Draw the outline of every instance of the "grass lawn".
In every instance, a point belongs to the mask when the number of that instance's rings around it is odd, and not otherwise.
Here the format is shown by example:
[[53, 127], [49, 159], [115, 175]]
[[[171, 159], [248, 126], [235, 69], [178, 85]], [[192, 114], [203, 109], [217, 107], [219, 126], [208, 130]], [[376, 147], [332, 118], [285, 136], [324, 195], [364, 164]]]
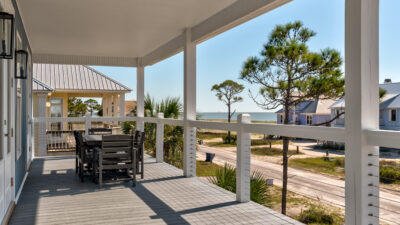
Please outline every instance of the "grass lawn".
[[342, 177], [344, 176], [344, 157], [333, 157], [332, 156], [331, 161], [325, 161], [323, 157], [319, 157], [315, 158], [309, 158], [295, 159], [291, 159], [289, 162], [289, 166], [291, 167], [308, 170], [313, 172], [320, 173], [321, 173]]
[[196, 175], [200, 177], [209, 176], [215, 176], [215, 172], [217, 168], [221, 168], [223, 167], [214, 163], [212, 165], [211, 163], [197, 160], [196, 167]]
[[217, 132], [203, 131], [205, 132], [197, 132], [197, 138], [199, 139], [206, 140], [218, 138], [221, 138], [221, 141], [224, 135], [226, 135], [225, 133]]
[[[268, 147], [253, 147], [255, 148], [251, 148], [251, 153], [255, 155], [266, 156], [277, 156], [282, 155], [282, 149], [278, 148], [271, 148], [271, 149]], [[288, 155], [297, 155], [297, 152], [294, 150], [289, 150]], [[301, 154], [303, 153], [298, 153]]]

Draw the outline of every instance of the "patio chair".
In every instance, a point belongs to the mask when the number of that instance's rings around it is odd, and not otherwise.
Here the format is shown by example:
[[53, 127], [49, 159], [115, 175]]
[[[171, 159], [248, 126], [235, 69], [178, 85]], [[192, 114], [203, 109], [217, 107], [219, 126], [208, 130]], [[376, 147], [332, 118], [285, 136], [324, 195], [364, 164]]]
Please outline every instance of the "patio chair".
[[93, 156], [92, 152], [88, 151], [83, 142], [83, 138], [82, 133], [78, 131], [74, 131], [74, 135], [76, 143], [76, 170], [77, 174], [79, 171], [79, 176], [82, 183], [84, 180], [85, 173], [89, 172], [91, 168], [93, 161]]
[[104, 182], [109, 182], [132, 181], [134, 186], [136, 186], [136, 150], [134, 147], [134, 141], [132, 136], [128, 135], [104, 135], [102, 138], [102, 144], [101, 148], [96, 147], [96, 152], [98, 153], [96, 157], [95, 166], [96, 179], [98, 183], [100, 188], [102, 188]]
[[[135, 139], [134, 146], [137, 150], [137, 155], [136, 170], [137, 174], [140, 174], [142, 180], [144, 177], [144, 148], [145, 132], [144, 132], [137, 130], [135, 132]], [[139, 166], [140, 163], [140, 168]]]
[[90, 128], [88, 131], [89, 135], [108, 135], [112, 134], [112, 129], [106, 128]]

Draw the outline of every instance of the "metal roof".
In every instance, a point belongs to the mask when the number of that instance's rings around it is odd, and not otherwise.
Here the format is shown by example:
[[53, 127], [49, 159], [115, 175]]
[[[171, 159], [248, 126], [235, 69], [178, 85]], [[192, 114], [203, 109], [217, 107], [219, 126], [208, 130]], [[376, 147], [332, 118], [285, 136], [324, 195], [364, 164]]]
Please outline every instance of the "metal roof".
[[[386, 95], [381, 99], [380, 105], [380, 109], [395, 108], [400, 108], [400, 82], [395, 82], [397, 83], [393, 83], [379, 84], [379, 87], [387, 91]], [[345, 106], [345, 101], [344, 99], [340, 99], [330, 106], [329, 108], [344, 108]]]
[[[314, 100], [309, 100], [299, 103], [296, 107], [296, 111], [300, 112], [298, 113], [311, 114], [330, 114], [330, 111], [329, 106], [333, 104], [335, 101], [336, 100], [326, 99], [316, 99]], [[280, 109], [280, 110], [275, 113], [282, 113], [284, 109]], [[294, 108], [290, 109], [293, 110], [293, 109]]]
[[33, 91], [44, 91], [45, 89], [48, 91], [54, 90], [55, 91], [79, 91], [102, 92], [129, 92], [133, 91], [124, 85], [97, 71], [87, 66], [79, 65], [46, 64], [33, 64], [33, 75], [34, 81]]
[[379, 87], [387, 91], [387, 94], [399, 94], [400, 92], [400, 82], [395, 82], [397, 83], [392, 83], [380, 84]]

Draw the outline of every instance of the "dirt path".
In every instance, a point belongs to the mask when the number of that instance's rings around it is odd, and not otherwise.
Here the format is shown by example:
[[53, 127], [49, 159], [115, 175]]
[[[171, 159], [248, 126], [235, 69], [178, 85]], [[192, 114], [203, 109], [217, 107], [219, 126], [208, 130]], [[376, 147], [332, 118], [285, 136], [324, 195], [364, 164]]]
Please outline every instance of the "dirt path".
[[[318, 199], [327, 203], [329, 203], [339, 207], [344, 208], [344, 188], [345, 184], [344, 180], [333, 177], [323, 175], [293, 168], [289, 168], [289, 176], [288, 189], [294, 192], [314, 199]], [[390, 224], [398, 224], [390, 221], [400, 221], [400, 214], [394, 213], [400, 211], [400, 195], [396, 195], [385, 191], [380, 191], [380, 216], [383, 221]], [[251, 171], [258, 170], [265, 175], [265, 177], [274, 179], [274, 184], [280, 186], [282, 185], [282, 166], [276, 162], [277, 159], [271, 161], [266, 158], [279, 158], [277, 157], [256, 157], [252, 156], [251, 161]], [[198, 149], [197, 156], [198, 159], [203, 160], [206, 152], [216, 153], [214, 160], [215, 163], [222, 165], [226, 162], [233, 165], [236, 165], [236, 149], [231, 147], [227, 148], [211, 147], [204, 145], [200, 145]], [[323, 155], [325, 153], [319, 153]]]

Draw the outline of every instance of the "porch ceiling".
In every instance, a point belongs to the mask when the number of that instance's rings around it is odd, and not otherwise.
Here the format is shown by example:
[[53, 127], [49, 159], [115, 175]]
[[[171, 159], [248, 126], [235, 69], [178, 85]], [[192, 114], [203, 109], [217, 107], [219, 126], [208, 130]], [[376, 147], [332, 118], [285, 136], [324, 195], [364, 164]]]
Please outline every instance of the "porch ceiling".
[[137, 57], [142, 57], [147, 60], [144, 64], [152, 64], [180, 51], [183, 45], [182, 33], [185, 28], [192, 28], [192, 32], [196, 33], [194, 41], [201, 41], [285, 3], [291, 0], [183, 0], [124, 0], [120, 1], [98, 0], [16, 0], [34, 56], [34, 62], [104, 65], [119, 65], [136, 66]]

